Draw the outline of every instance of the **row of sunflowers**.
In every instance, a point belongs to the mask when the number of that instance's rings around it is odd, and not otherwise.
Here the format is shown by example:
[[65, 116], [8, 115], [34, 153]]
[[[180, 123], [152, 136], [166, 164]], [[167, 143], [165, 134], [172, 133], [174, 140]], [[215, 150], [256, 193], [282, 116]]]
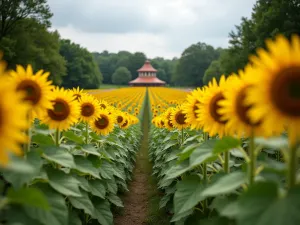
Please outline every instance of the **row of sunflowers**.
[[[258, 49], [255, 55], [249, 56], [249, 62], [244, 69], [227, 77], [221, 76], [219, 83], [214, 79], [206, 86], [198, 88], [187, 94], [183, 93], [185, 99], [165, 107], [169, 100], [164, 93], [158, 98], [159, 92], [154, 88], [149, 100], [153, 103], [151, 141], [149, 153], [153, 166], [153, 172], [159, 180], [158, 187], [164, 194], [159, 207], [166, 209], [172, 216], [171, 221], [177, 224], [210, 224], [265, 225], [300, 224], [300, 217], [296, 212], [300, 211], [299, 160], [300, 130], [300, 39], [296, 34], [289, 39], [280, 35], [275, 38], [266, 41], [266, 49]], [[154, 110], [164, 105], [164, 111]], [[161, 90], [167, 94], [170, 90]]]
[[[0, 62], [0, 89], [2, 93], [0, 100], [0, 219], [0, 224], [45, 225], [94, 224], [113, 225], [113, 212], [123, 206], [122, 200], [117, 195], [128, 190], [127, 184], [132, 178], [132, 173], [141, 135], [139, 119], [143, 110], [143, 104], [146, 88], [135, 89], [125, 95], [122, 90], [113, 92], [114, 100], [106, 96], [98, 95], [87, 90], [58, 88], [48, 80], [49, 73], [41, 70], [35, 73], [30, 65], [25, 68], [17, 65], [16, 70], [7, 70], [5, 61]], [[120, 102], [127, 108], [117, 107]], [[129, 107], [134, 107], [134, 111], [128, 111]]]

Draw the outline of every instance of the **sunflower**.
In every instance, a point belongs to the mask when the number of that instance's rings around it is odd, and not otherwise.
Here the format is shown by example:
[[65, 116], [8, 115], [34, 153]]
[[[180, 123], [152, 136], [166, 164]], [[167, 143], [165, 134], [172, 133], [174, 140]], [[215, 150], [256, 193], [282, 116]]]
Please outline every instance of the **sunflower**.
[[116, 121], [120, 128], [125, 122], [125, 118], [126, 118], [124, 113], [120, 111], [116, 112]]
[[202, 96], [200, 99], [200, 103], [197, 105], [199, 109], [196, 112], [198, 116], [197, 120], [198, 120], [201, 126], [203, 126], [203, 131], [208, 132], [210, 136], [215, 136], [213, 135], [219, 134], [220, 138], [225, 134], [225, 127], [226, 121], [222, 120], [220, 115], [218, 111], [220, 107], [219, 104], [220, 100], [224, 100], [224, 92], [223, 94], [225, 83], [226, 85], [226, 80], [223, 74], [220, 79], [219, 86], [215, 78], [209, 83]]
[[125, 115], [124, 122], [121, 126], [122, 129], [126, 129], [130, 126], [130, 122], [129, 115], [127, 112], [124, 112], [124, 117]]
[[29, 109], [30, 105], [23, 101], [24, 97], [24, 93], [15, 93], [16, 85], [6, 78], [7, 76], [4, 77], [5, 73], [5, 64], [0, 61], [0, 69], [0, 90], [1, 94], [0, 99], [0, 159], [0, 165], [5, 166], [9, 163], [9, 157], [10, 153], [21, 155], [22, 153], [20, 146], [21, 143], [27, 143], [27, 138], [24, 133], [24, 129], [28, 129], [29, 125], [27, 121], [27, 113]]
[[226, 86], [224, 89], [224, 95], [225, 99], [218, 102], [221, 107], [218, 111], [222, 116], [222, 120], [227, 121], [225, 126], [228, 134], [240, 137], [248, 137], [254, 133], [255, 136], [259, 136], [265, 133], [262, 127], [260, 122], [253, 123], [248, 116], [248, 112], [251, 106], [245, 104], [245, 100], [247, 91], [253, 84], [251, 80], [251, 75], [256, 72], [252, 68], [249, 64], [244, 71], [240, 70], [238, 74], [232, 74], [227, 82]]
[[29, 102], [31, 106], [31, 111], [33, 115], [39, 118], [49, 109], [52, 109], [52, 102], [51, 104], [52, 96], [52, 91], [53, 87], [51, 84], [52, 82], [47, 80], [50, 73], [46, 72], [45, 74], [43, 70], [39, 70], [35, 75], [33, 72], [32, 66], [28, 65], [26, 69], [17, 64], [16, 71], [12, 70], [10, 73], [12, 80], [15, 84], [16, 88], [16, 91], [21, 91], [25, 93], [24, 100]]
[[109, 106], [108, 102], [102, 99], [98, 99], [99, 103], [101, 109], [105, 109]]
[[109, 114], [107, 110], [100, 110], [100, 113], [98, 114], [98, 118], [93, 121], [89, 121], [89, 123], [91, 127], [97, 134], [102, 135], [107, 135], [111, 132], [113, 131], [114, 127], [115, 117], [111, 114]]
[[187, 114], [186, 115], [186, 122], [192, 125], [189, 127], [192, 129], [201, 129], [201, 125], [199, 121], [197, 119], [197, 115], [196, 111], [199, 109], [198, 104], [200, 103], [199, 99], [201, 98], [203, 94], [203, 90], [199, 88], [198, 88], [194, 90], [187, 96], [187, 101], [182, 107], [183, 113]]
[[181, 130], [182, 129], [188, 127], [189, 125], [186, 121], [186, 115], [183, 111], [181, 107], [176, 107], [171, 113], [170, 119], [172, 124], [173, 124], [173, 128], [174, 127]]
[[94, 120], [97, 118], [100, 111], [100, 106], [97, 99], [93, 96], [85, 93], [86, 94], [83, 94], [79, 100], [78, 99], [80, 106], [81, 110], [80, 119], [85, 122], [87, 122], [90, 120]]
[[48, 124], [51, 129], [65, 130], [69, 129], [72, 125], [78, 121], [80, 114], [80, 106], [78, 102], [79, 101], [75, 101], [75, 97], [72, 92], [68, 91], [63, 88], [59, 89], [57, 86], [53, 91], [53, 95], [54, 97], [52, 101], [53, 107], [53, 109], [48, 109], [47, 112], [42, 119], [42, 123]]
[[164, 114], [163, 119], [164, 123], [164, 127], [168, 129], [169, 130], [170, 130], [174, 128], [171, 120], [171, 115], [174, 109], [175, 108], [171, 107], [167, 109]]
[[300, 56], [300, 40], [299, 36], [293, 35], [290, 43], [284, 36], [280, 35], [273, 41], [269, 39], [266, 43], [268, 51], [261, 49], [257, 51], [257, 56], [251, 56], [250, 60], [257, 71], [251, 75], [254, 85], [249, 89], [246, 101], [249, 104], [254, 105], [249, 112], [249, 116], [254, 123], [261, 121], [265, 129], [273, 132], [278, 135], [286, 129], [289, 135], [289, 140], [292, 145], [300, 141]]
[[73, 93], [72, 94], [75, 98], [75, 100], [79, 100], [82, 96], [84, 93], [82, 88], [81, 90], [79, 86], [76, 88], [71, 89], [73, 90], [69, 90]]

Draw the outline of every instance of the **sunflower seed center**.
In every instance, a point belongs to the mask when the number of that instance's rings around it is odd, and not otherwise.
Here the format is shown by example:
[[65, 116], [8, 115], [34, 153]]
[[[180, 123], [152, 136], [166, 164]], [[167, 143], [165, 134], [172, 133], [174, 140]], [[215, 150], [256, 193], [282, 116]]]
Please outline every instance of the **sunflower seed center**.
[[24, 100], [29, 101], [34, 105], [38, 104], [42, 96], [41, 89], [39, 85], [34, 81], [30, 80], [23, 80], [17, 87], [17, 91], [24, 91], [26, 95], [24, 99]]
[[211, 100], [210, 102], [209, 109], [210, 114], [216, 122], [223, 124], [224, 124], [228, 121], [225, 121], [221, 120], [221, 116], [218, 112], [218, 109], [220, 109], [220, 105], [219, 107], [218, 103], [220, 100], [224, 100], [225, 99], [222, 93], [223, 92], [220, 92], [214, 96]]

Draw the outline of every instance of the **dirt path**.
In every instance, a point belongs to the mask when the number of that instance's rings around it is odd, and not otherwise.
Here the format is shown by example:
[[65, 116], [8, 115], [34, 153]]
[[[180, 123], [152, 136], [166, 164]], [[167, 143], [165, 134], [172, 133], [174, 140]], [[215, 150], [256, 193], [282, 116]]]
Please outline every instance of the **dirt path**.
[[143, 130], [143, 137], [140, 150], [137, 155], [136, 166], [134, 172], [134, 177], [132, 181], [129, 186], [129, 191], [123, 199], [124, 205], [124, 214], [115, 218], [115, 225], [144, 225], [146, 224], [148, 208], [149, 179], [151, 175], [151, 166], [148, 159], [148, 139], [149, 123], [149, 119], [148, 100], [147, 100], [144, 111], [142, 128]]

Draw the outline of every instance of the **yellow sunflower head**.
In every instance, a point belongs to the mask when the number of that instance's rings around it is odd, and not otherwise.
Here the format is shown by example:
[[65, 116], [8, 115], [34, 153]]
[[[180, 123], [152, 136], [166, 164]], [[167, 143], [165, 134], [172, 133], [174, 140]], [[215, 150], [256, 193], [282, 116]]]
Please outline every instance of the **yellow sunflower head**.
[[222, 116], [222, 120], [227, 121], [226, 125], [226, 133], [230, 135], [241, 137], [248, 137], [254, 133], [257, 136], [263, 135], [265, 133], [261, 125], [260, 121], [255, 123], [251, 121], [248, 115], [249, 110], [251, 107], [250, 105], [246, 105], [245, 100], [247, 91], [253, 84], [250, 79], [252, 74], [255, 72], [249, 64], [244, 71], [240, 70], [238, 75], [236, 74], [231, 75], [227, 82], [226, 86], [224, 89], [224, 95], [225, 99], [220, 101], [219, 104], [221, 107], [218, 111]]
[[174, 109], [174, 107], [169, 107], [164, 113], [163, 117], [164, 119], [164, 127], [168, 129], [169, 130], [173, 129], [174, 128], [171, 118], [172, 113]]
[[256, 70], [252, 75], [252, 79], [254, 84], [249, 90], [246, 99], [247, 104], [254, 106], [249, 111], [249, 116], [254, 123], [261, 121], [264, 128], [279, 135], [284, 129], [287, 129], [289, 135], [290, 143], [300, 142], [300, 38], [296, 35], [292, 36], [291, 41], [279, 34], [274, 40], [266, 40], [267, 50], [259, 49], [257, 51], [257, 56], [250, 57], [250, 60], [253, 64]]
[[16, 71], [12, 70], [10, 72], [11, 78], [14, 83], [16, 87], [16, 91], [19, 91], [25, 93], [24, 100], [31, 104], [31, 111], [35, 117], [41, 118], [45, 114], [48, 109], [52, 109], [52, 104], [51, 102], [53, 98], [52, 93], [53, 86], [51, 85], [52, 81], [48, 81], [48, 77], [51, 73], [46, 73], [45, 74], [43, 70], [39, 70], [35, 75], [33, 72], [32, 66], [28, 65], [26, 69], [17, 64]]
[[123, 124], [124, 124], [126, 119], [126, 115], [121, 111], [118, 111], [116, 114], [116, 121], [120, 128]]
[[93, 96], [89, 94], [85, 93], [86, 94], [82, 94], [78, 101], [79, 101], [80, 108], [81, 110], [80, 119], [85, 122], [87, 122], [90, 120], [94, 120], [98, 117], [100, 110], [100, 106], [98, 100]]
[[201, 129], [201, 125], [197, 119], [197, 115], [196, 111], [199, 109], [198, 105], [200, 104], [200, 100], [203, 94], [203, 90], [199, 88], [196, 88], [198, 89], [192, 91], [187, 97], [187, 101], [182, 107], [183, 113], [187, 114], [186, 115], [186, 122], [190, 124], [191, 124], [191, 129]]
[[78, 121], [80, 114], [80, 106], [78, 102], [79, 101], [74, 101], [74, 97], [72, 93], [72, 92], [65, 90], [66, 89], [56, 87], [53, 91], [53, 98], [52, 102], [53, 106], [53, 109], [48, 109], [46, 114], [42, 117], [42, 122], [48, 125], [51, 129], [66, 130], [68, 129], [74, 124]]
[[74, 96], [74, 99], [78, 101], [82, 96], [84, 93], [82, 88], [81, 90], [79, 86], [76, 88], [71, 89], [73, 90], [69, 90], [71, 91], [73, 96]]
[[173, 125], [173, 127], [174, 127], [181, 130], [182, 129], [183, 129], [189, 126], [189, 125], [186, 121], [186, 115], [183, 111], [181, 107], [177, 107], [171, 112], [171, 116], [170, 118]]
[[91, 127], [97, 134], [106, 136], [114, 130], [114, 124], [116, 119], [115, 119], [114, 115], [110, 114], [109, 113], [107, 110], [102, 109], [98, 115], [98, 119], [97, 117], [94, 121], [89, 121], [89, 123]]
[[[30, 105], [26, 102], [24, 102], [24, 93], [16, 93], [15, 91], [16, 87], [14, 82], [13, 82], [6, 76], [0, 76], [0, 93], [1, 91], [0, 100], [0, 159], [0, 166], [6, 166], [9, 162], [9, 156], [11, 153], [17, 155], [21, 155], [22, 153], [20, 146], [20, 144], [28, 142], [25, 135], [24, 130], [29, 128], [27, 117], [27, 113], [30, 107]], [[6, 64], [0, 61], [0, 70], [1, 75], [6, 74]]]
[[98, 99], [99, 103], [101, 109], [105, 109], [109, 106], [110, 106], [108, 102], [102, 99]]
[[197, 105], [199, 109], [195, 111], [198, 114], [197, 119], [202, 127], [204, 132], [208, 132], [211, 137], [217, 134], [221, 137], [225, 134], [225, 127], [226, 121], [222, 120], [222, 116], [219, 112], [220, 107], [219, 102], [225, 99], [224, 94], [224, 89], [226, 82], [225, 76], [221, 76], [219, 86], [215, 78], [209, 83], [202, 96], [200, 99], [200, 103]]

